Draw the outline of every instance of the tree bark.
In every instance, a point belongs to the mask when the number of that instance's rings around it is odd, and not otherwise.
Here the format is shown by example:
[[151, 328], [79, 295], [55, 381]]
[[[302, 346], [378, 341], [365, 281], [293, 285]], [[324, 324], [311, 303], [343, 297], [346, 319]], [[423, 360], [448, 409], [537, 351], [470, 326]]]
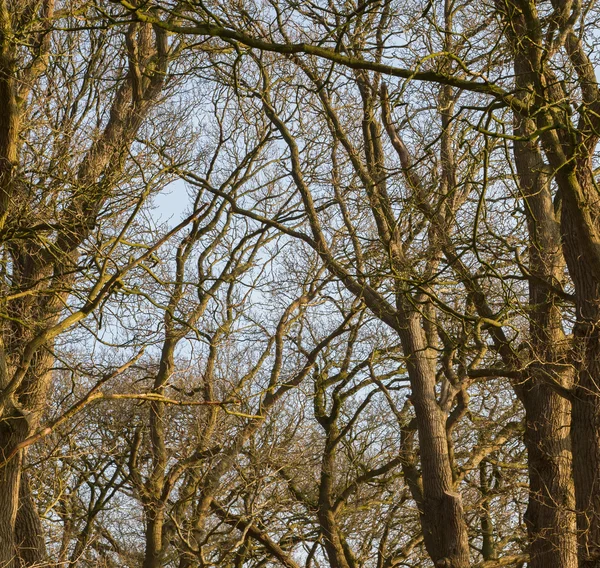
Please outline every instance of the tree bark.
[[420, 514], [426, 549], [437, 568], [467, 568], [470, 563], [467, 528], [465, 522], [461, 497], [454, 489], [446, 435], [446, 417], [437, 402], [435, 391], [436, 378], [435, 365], [435, 356], [427, 346], [418, 312], [405, 310], [401, 317], [405, 323], [400, 330], [400, 336], [407, 362], [407, 368], [411, 386], [411, 400], [415, 410], [420, 451], [423, 488], [423, 500]]
[[[576, 377], [574, 389], [572, 420], [573, 470], [574, 475], [580, 554], [580, 568], [590, 568], [600, 566], [600, 327], [600, 283], [596, 280], [581, 253], [582, 234], [572, 212], [566, 205], [562, 214], [562, 230], [569, 269], [575, 284], [577, 321], [574, 328]], [[591, 197], [596, 190], [588, 186], [588, 194], [596, 210], [600, 211], [595, 199]]]
[[[167, 42], [165, 33], [146, 25], [131, 24], [130, 35], [140, 43], [144, 61], [151, 61], [144, 87], [134, 94], [132, 72], [124, 77], [117, 91], [105, 129], [94, 141], [79, 166], [77, 180], [85, 191], [75, 191], [70, 201], [60, 208], [60, 229], [56, 231], [51, 249], [39, 242], [37, 237], [11, 240], [6, 246], [11, 263], [10, 284], [13, 292], [36, 292], [3, 302], [2, 310], [9, 315], [1, 330], [0, 355], [0, 459], [13, 455], [15, 447], [35, 429], [46, 406], [53, 362], [51, 339], [43, 342], [46, 333], [58, 324], [77, 272], [73, 270], [78, 258], [78, 248], [93, 228], [99, 211], [109, 197], [118, 175], [122, 170], [123, 157], [163, 86], [167, 64]], [[25, 112], [19, 105], [15, 93], [17, 79], [16, 56], [21, 46], [16, 46], [11, 23], [17, 6], [0, 0], [0, 98], [6, 107], [0, 117], [0, 227], [11, 220], [15, 208], [26, 209], [34, 223], [39, 215], [37, 203], [24, 201], [22, 188], [16, 186], [14, 172], [18, 170], [19, 113]], [[23, 454], [21, 450], [0, 468], [0, 564], [12, 567], [16, 556], [25, 567], [45, 559], [41, 527], [28, 485], [24, 485], [19, 504]], [[130, 64], [139, 68], [140, 61], [131, 59]], [[37, 17], [41, 2], [30, 16]], [[46, 1], [44, 11], [52, 3]]]
[[19, 497], [19, 504], [16, 521], [15, 531], [19, 558], [26, 566], [39, 565], [43, 564], [47, 559], [47, 554], [45, 545], [44, 534], [39, 514], [36, 508], [27, 474], [23, 471], [21, 478]]
[[[7, 462], [0, 470], [0, 567], [12, 568], [16, 565], [15, 561], [17, 553], [15, 530], [19, 501], [19, 489], [21, 473], [21, 452]], [[9, 454], [14, 446], [15, 440], [15, 433], [10, 431], [10, 424], [6, 421], [0, 423], [0, 457]]]
[[146, 544], [144, 557], [143, 568], [159, 568], [163, 565], [162, 560], [164, 554], [163, 537], [162, 539], [164, 520], [164, 506], [158, 505], [151, 508], [146, 508]]
[[[529, 535], [531, 568], [577, 568], [574, 489], [571, 471], [572, 465], [570, 434], [570, 403], [553, 388], [552, 381], [567, 389], [571, 380], [567, 360], [568, 346], [562, 327], [562, 317], [555, 288], [560, 287], [564, 269], [559, 226], [556, 220], [551, 196], [549, 167], [545, 164], [536, 141], [524, 141], [536, 128], [534, 121], [516, 117], [515, 122], [515, 134], [521, 138], [514, 145], [515, 160], [526, 211], [529, 236], [529, 255], [530, 351], [531, 361], [523, 384], [516, 385], [516, 389], [525, 407], [525, 443], [528, 453], [529, 501], [525, 519]], [[531, 91], [531, 63], [525, 54], [516, 49], [515, 60], [516, 85], [525, 99]]]
[[[532, 101], [537, 107], [535, 118], [543, 148], [558, 188], [558, 197], [561, 209], [560, 224], [564, 256], [575, 288], [576, 323], [573, 330], [574, 342], [573, 361], [575, 372], [573, 391], [571, 433], [579, 547], [579, 568], [589, 568], [600, 564], [600, 428], [600, 336], [598, 327], [600, 320], [600, 204], [593, 174], [592, 157], [599, 139], [599, 114], [600, 94], [593, 64], [589, 58], [579, 36], [563, 22], [557, 21], [565, 40], [565, 50], [581, 93], [581, 101], [577, 102], [578, 125], [574, 124], [568, 93], [548, 62], [543, 30], [535, 3], [505, 3], [506, 13], [517, 31], [520, 55], [527, 64], [530, 77]], [[559, 2], [552, 2], [555, 11], [560, 9]]]

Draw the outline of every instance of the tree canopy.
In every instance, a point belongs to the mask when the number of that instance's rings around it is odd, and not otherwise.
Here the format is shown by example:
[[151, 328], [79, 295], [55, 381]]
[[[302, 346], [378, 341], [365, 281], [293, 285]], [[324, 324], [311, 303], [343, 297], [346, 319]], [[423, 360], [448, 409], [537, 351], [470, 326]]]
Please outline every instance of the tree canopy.
[[500, 0], [219, 1], [187, 0], [0, 0], [0, 563], [2, 567], [260, 568], [422, 568], [592, 568], [600, 566], [600, 203], [599, 180], [600, 90], [596, 76], [600, 47], [597, 26], [600, 8], [594, 1]]

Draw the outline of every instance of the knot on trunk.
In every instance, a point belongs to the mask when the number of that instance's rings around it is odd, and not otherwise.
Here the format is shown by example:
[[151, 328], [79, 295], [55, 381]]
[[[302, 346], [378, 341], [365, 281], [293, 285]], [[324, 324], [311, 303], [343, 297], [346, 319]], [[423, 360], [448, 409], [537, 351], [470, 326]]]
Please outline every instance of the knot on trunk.
[[452, 568], [452, 561], [448, 558], [444, 557], [436, 561], [436, 565], [435, 563], [436, 568]]

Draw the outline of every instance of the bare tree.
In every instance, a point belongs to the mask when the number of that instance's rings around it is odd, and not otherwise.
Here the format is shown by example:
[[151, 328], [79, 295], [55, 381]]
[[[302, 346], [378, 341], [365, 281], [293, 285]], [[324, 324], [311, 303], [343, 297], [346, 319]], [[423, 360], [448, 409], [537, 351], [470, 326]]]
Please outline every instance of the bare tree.
[[[86, 565], [203, 566], [366, 566], [433, 565], [447, 568], [515, 566], [585, 568], [598, 565], [600, 545], [600, 439], [597, 157], [596, 5], [592, 2], [354, 2], [317, 4], [271, 0], [265, 3], [118, 0], [98, 3], [0, 2], [0, 239], [2, 243], [2, 356], [0, 360], [0, 559], [6, 566], [57, 561]], [[175, 227], [158, 226], [149, 208], [154, 195], [178, 177], [191, 195], [186, 217]], [[99, 425], [107, 425], [106, 455], [86, 456]], [[43, 523], [61, 528], [49, 530], [50, 560], [44, 546]], [[43, 474], [52, 467], [60, 479], [54, 486]]]
[[[2, 2], [0, 8], [2, 56], [0, 78], [3, 106], [0, 130], [0, 216], [2, 231], [2, 272], [1, 409], [0, 442], [2, 461], [0, 488], [0, 561], [8, 567], [18, 555], [26, 565], [45, 560], [43, 541], [27, 482], [20, 483], [25, 452], [21, 445], [36, 429], [46, 405], [55, 359], [53, 347], [59, 335], [96, 310], [118, 284], [119, 277], [151, 254], [150, 248], [126, 261], [121, 240], [157, 180], [143, 188], [131, 178], [129, 164], [133, 155], [143, 158], [134, 143], [144, 120], [152, 113], [166, 83], [170, 49], [164, 29], [134, 22], [113, 32], [91, 5], [56, 7], [52, 0], [41, 2]], [[77, 15], [101, 19], [87, 31], [85, 24], [78, 32]], [[72, 34], [56, 34], [55, 27], [74, 27]]]

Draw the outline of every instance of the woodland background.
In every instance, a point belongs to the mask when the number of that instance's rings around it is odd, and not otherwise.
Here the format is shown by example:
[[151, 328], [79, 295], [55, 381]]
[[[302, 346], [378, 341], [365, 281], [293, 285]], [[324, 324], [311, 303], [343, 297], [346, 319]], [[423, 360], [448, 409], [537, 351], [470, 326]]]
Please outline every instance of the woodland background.
[[251, 0], [0, 0], [0, 567], [315, 568], [471, 567], [588, 568], [600, 566], [600, 197], [599, 188], [600, 87], [597, 81], [600, 8], [595, 1], [569, 0]]

